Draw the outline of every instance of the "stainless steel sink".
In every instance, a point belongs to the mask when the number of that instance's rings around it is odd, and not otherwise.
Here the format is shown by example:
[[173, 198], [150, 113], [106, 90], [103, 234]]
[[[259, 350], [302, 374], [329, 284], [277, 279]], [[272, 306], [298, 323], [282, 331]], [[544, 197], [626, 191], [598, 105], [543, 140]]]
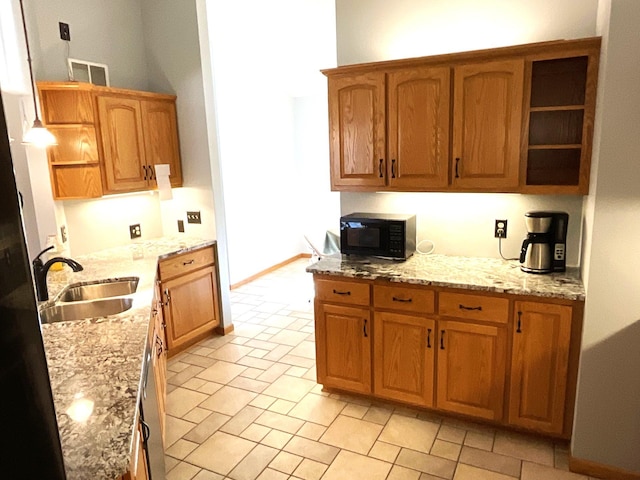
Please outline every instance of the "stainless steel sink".
[[63, 303], [53, 305], [45, 308], [40, 311], [41, 323], [51, 323], [63, 321], [79, 320], [88, 318], [108, 316], [124, 312], [132, 307], [133, 299], [130, 297], [104, 299], [85, 302]]
[[74, 284], [70, 285], [63, 290], [57, 302], [74, 302], [91, 300], [107, 298], [131, 294], [135, 292], [139, 281], [139, 277], [126, 277], [110, 280], [101, 280], [93, 282], [81, 284]]

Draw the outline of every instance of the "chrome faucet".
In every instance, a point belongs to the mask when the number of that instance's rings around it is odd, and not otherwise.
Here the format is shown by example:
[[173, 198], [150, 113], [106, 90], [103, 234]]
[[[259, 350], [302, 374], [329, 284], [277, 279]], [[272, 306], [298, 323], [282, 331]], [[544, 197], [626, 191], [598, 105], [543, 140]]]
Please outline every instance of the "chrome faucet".
[[56, 257], [49, 259], [44, 265], [40, 257], [46, 252], [54, 248], [55, 246], [51, 245], [38, 254], [32, 263], [34, 276], [34, 281], [36, 288], [36, 292], [38, 301], [45, 301], [49, 298], [46, 278], [48, 271], [53, 264], [59, 262], [65, 263], [71, 267], [74, 272], [82, 271], [83, 269], [81, 264], [72, 259], [63, 257]]

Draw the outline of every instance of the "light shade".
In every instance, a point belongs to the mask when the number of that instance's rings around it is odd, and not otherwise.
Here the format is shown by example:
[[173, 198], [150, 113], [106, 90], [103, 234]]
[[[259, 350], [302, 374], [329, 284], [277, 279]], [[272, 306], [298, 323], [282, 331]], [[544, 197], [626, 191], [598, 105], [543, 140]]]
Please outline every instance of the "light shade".
[[57, 141], [54, 135], [44, 127], [40, 119], [36, 118], [32, 127], [27, 131], [23, 137], [23, 144], [33, 145], [40, 148], [44, 148], [53, 145], [57, 145]]

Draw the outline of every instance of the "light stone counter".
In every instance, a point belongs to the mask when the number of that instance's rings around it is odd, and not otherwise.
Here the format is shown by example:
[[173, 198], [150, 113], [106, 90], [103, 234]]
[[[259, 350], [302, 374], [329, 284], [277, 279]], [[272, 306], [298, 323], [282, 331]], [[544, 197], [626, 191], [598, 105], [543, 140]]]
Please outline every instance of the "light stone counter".
[[[67, 476], [68, 480], [113, 480], [129, 471], [134, 429], [137, 424], [137, 406], [139, 402], [142, 366], [152, 308], [153, 290], [158, 260], [216, 243], [187, 237], [157, 239], [73, 258], [83, 265], [84, 271], [74, 273], [67, 266], [60, 272], [49, 271], [48, 282], [51, 304], [67, 284], [134, 276], [140, 277], [132, 308], [120, 314], [100, 318], [41, 325]], [[78, 419], [84, 415], [89, 418]]]
[[568, 268], [566, 272], [547, 274], [530, 274], [520, 271], [520, 262], [489, 258], [461, 257], [436, 254], [428, 255], [415, 254], [406, 261], [396, 261], [354, 256], [326, 257], [306, 268], [309, 273], [373, 280], [381, 279], [393, 282], [426, 285], [513, 294], [584, 301], [585, 291], [577, 268]]

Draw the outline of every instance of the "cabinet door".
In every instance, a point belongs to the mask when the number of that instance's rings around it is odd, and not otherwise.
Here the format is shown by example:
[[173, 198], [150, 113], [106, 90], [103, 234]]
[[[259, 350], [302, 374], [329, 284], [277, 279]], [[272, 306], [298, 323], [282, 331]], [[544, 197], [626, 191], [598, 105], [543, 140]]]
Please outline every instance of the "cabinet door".
[[317, 374], [318, 382], [328, 387], [333, 387], [360, 393], [371, 393], [371, 335], [370, 314], [368, 309], [339, 306], [316, 301], [315, 305]]
[[103, 146], [106, 190], [111, 193], [148, 189], [148, 172], [145, 159], [141, 109], [139, 101], [125, 97], [113, 96], [101, 96], [97, 98], [101, 136]]
[[[146, 161], [150, 167], [159, 164], [170, 164], [170, 177], [171, 185], [175, 187], [182, 186], [182, 177], [175, 102], [160, 100], [141, 100], [144, 133]], [[152, 177], [155, 178], [155, 170]]]
[[516, 324], [513, 335], [513, 342], [509, 407], [509, 423], [515, 425], [550, 433], [560, 434], [563, 430], [571, 329], [572, 308], [565, 306], [532, 302], [515, 302], [515, 320]]
[[152, 355], [153, 369], [155, 381], [156, 393], [160, 423], [162, 442], [164, 446], [165, 442], [166, 401], [166, 389], [167, 381], [166, 377], [167, 365], [166, 361], [167, 357], [167, 353], [165, 331], [165, 325], [162, 313], [162, 298], [159, 286], [159, 282], [156, 282], [154, 293], [153, 318], [154, 326], [153, 340], [154, 344]]
[[328, 83], [331, 172], [331, 190], [373, 190], [386, 184], [385, 145], [385, 74], [375, 72], [361, 75], [330, 78]]
[[438, 374], [437, 395], [437, 407], [445, 410], [493, 420], [501, 420], [503, 416], [503, 403], [506, 361], [507, 328], [450, 321], [439, 321], [438, 326], [439, 331], [437, 369]]
[[163, 314], [167, 327], [167, 340], [169, 354], [177, 353], [179, 347], [188, 345], [205, 333], [214, 329], [219, 323], [216, 274], [214, 265], [204, 268], [162, 283], [164, 298]]
[[480, 188], [488, 190], [515, 190], [518, 185], [523, 98], [524, 60], [510, 60], [458, 66], [454, 71], [453, 155], [452, 174], [454, 186], [464, 188]]
[[448, 187], [449, 160], [450, 68], [435, 68], [424, 67], [400, 70], [387, 75], [388, 107], [387, 111], [388, 125], [388, 179], [389, 186], [415, 191], [419, 190], [442, 189]]
[[374, 318], [374, 394], [387, 398], [430, 407], [433, 405], [435, 321], [427, 318], [387, 312], [376, 312]]

